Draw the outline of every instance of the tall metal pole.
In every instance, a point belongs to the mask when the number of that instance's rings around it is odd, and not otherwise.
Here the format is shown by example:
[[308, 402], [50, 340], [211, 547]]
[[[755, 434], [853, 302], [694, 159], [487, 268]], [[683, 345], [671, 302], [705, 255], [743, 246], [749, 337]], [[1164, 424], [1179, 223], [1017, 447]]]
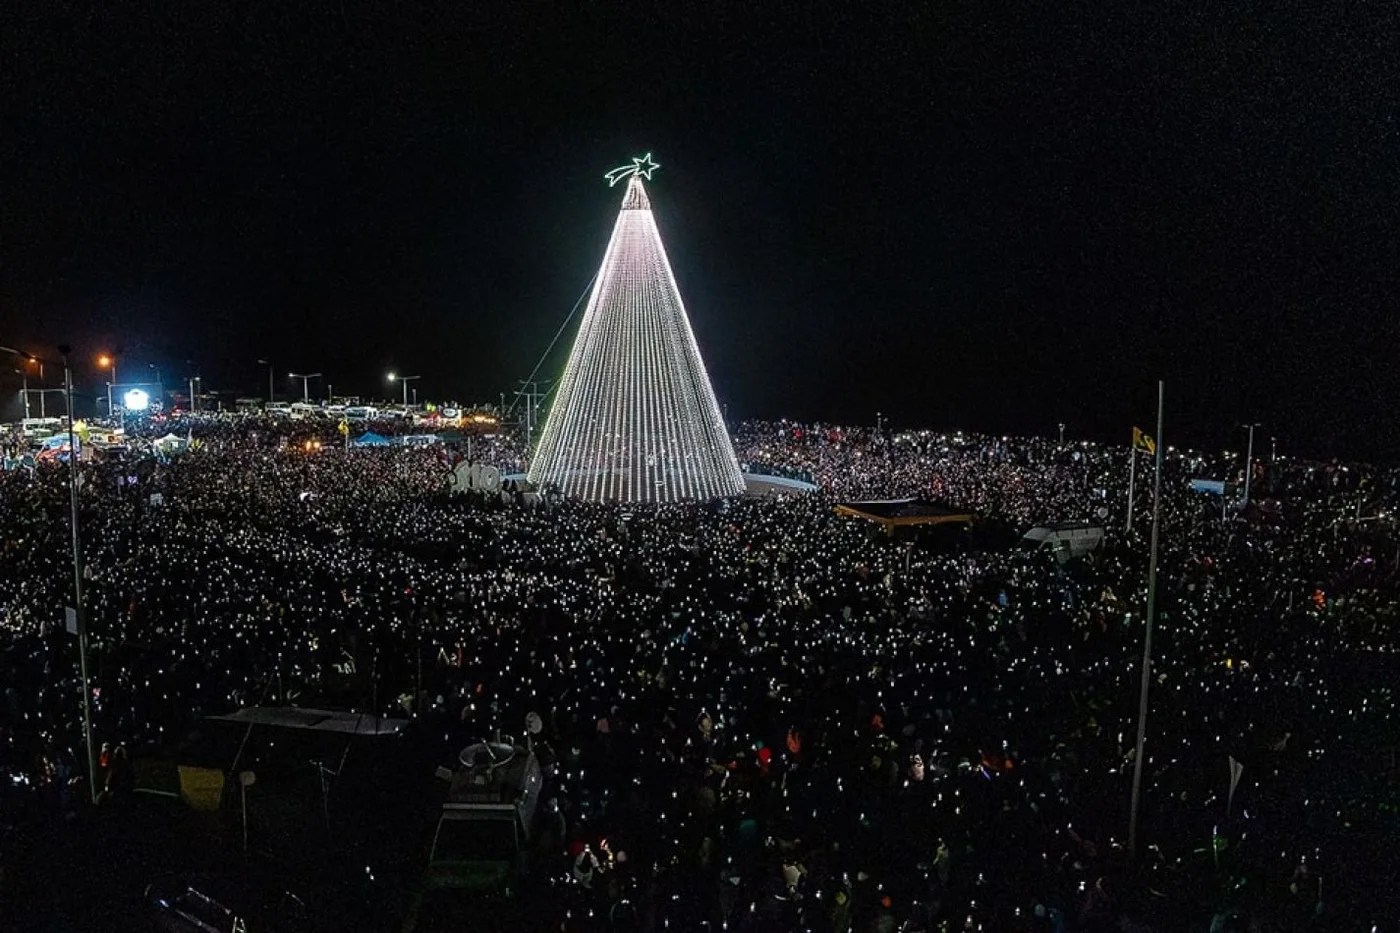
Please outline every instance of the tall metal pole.
[[310, 374], [289, 373], [288, 378], [298, 378], [302, 380], [303, 384], [303, 403], [309, 404], [309, 380], [312, 378], [322, 378], [324, 374], [319, 372]]
[[1126, 532], [1131, 534], [1133, 518], [1135, 494], [1135, 470], [1137, 449], [1135, 444], [1130, 443], [1130, 466], [1127, 499], [1127, 511]]
[[1152, 667], [1152, 636], [1156, 607], [1158, 551], [1161, 512], [1160, 503], [1164, 444], [1163, 437], [1164, 381], [1159, 380], [1158, 415], [1157, 423], [1153, 504], [1153, 518], [1150, 536], [1150, 551], [1148, 589], [1138, 724], [1133, 776], [1128, 846], [1130, 858], [1136, 855], [1136, 851], [1141, 782], [1145, 756], [1144, 751], [1149, 703], [1149, 691]]
[[74, 584], [75, 612], [77, 619], [78, 638], [83, 696], [83, 725], [88, 767], [90, 793], [93, 804], [97, 802], [96, 760], [93, 751], [91, 716], [91, 695], [88, 664], [86, 617], [83, 601], [80, 528], [79, 523], [79, 494], [78, 451], [74, 429], [71, 370], [68, 361], [68, 347], [62, 347], [64, 370], [64, 384], [68, 408], [69, 472], [71, 542]]
[[1252, 453], [1256, 424], [1252, 423], [1248, 425], [1248, 437], [1247, 452], [1245, 468], [1245, 478], [1243, 500], [1245, 505], [1249, 505], [1250, 493], [1250, 488], [1252, 476]]
[[23, 398], [24, 418], [28, 421], [31, 417], [31, 405], [27, 377], [27, 373], [21, 372], [22, 378], [22, 392]]

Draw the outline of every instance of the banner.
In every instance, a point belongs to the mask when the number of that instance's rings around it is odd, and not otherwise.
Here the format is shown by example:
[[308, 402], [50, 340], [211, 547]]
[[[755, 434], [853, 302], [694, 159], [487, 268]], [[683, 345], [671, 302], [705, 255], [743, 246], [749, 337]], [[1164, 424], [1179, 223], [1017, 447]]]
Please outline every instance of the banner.
[[221, 807], [225, 778], [223, 772], [217, 769], [201, 768], [181, 765], [178, 769], [181, 797], [190, 808], [202, 811], [217, 811]]
[[1156, 451], [1156, 444], [1154, 439], [1150, 436], [1141, 431], [1138, 427], [1134, 426], [1132, 436], [1132, 444], [1133, 448], [1143, 450], [1150, 455], [1155, 455]]

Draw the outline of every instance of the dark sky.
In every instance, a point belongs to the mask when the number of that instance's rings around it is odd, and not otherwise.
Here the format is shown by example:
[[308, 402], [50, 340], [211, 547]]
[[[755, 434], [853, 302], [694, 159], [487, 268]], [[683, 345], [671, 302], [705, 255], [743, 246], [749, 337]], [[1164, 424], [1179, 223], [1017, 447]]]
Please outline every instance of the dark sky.
[[1400, 458], [1394, 407], [1400, 396], [1400, 27], [1380, 3], [1034, 4], [1017, 13], [986, 2], [893, 4], [205, 3], [84, 8], [46, 0], [0, 8], [0, 344], [77, 346], [92, 388], [91, 354], [122, 347], [127, 377], [157, 362], [172, 376], [198, 367], [211, 387], [252, 393], [267, 377], [255, 359], [271, 355], [280, 370], [323, 370], [339, 392], [380, 392], [387, 368], [420, 372], [425, 396], [488, 399], [526, 375], [598, 265], [620, 200], [601, 173], [647, 150], [662, 164], [651, 197], [717, 391], [733, 415], [872, 422], [880, 409], [898, 424], [1051, 434], [1065, 420], [1071, 436], [1126, 438], [1131, 422], [1151, 425], [1157, 377], [1168, 379], [1168, 440], [1238, 446], [1240, 422], [1260, 420], [1286, 451]]

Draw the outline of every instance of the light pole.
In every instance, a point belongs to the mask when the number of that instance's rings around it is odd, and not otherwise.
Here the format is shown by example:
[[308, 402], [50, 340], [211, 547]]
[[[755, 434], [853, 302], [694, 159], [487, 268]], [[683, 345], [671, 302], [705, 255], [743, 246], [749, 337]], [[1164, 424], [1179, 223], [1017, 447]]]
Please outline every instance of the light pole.
[[1150, 536], [1150, 553], [1148, 575], [1148, 585], [1138, 723], [1135, 750], [1130, 811], [1128, 850], [1130, 859], [1136, 855], [1138, 821], [1142, 773], [1144, 764], [1146, 730], [1149, 707], [1149, 688], [1153, 671], [1152, 656], [1152, 637], [1156, 611], [1158, 554], [1163, 456], [1164, 402], [1164, 381], [1159, 380], [1157, 428], [1155, 438], [1155, 463], [1153, 493], [1153, 517]]
[[[39, 396], [40, 418], [46, 418], [46, 400], [45, 393], [49, 391], [63, 391], [61, 390], [50, 390], [43, 388], [45, 378], [44, 373], [44, 362], [40, 359], [29, 354], [7, 348], [0, 348], [16, 355], [23, 359], [26, 365], [37, 366], [40, 388], [35, 390], [28, 390], [27, 385], [27, 375], [25, 381], [25, 392], [35, 391]], [[29, 403], [26, 395], [26, 416], [29, 412]]]
[[60, 387], [58, 388], [40, 388], [27, 390], [31, 393], [39, 395], [40, 405], [40, 419], [47, 419], [46, 408], [46, 398], [48, 394], [55, 394], [62, 396], [66, 390]]
[[1062, 447], [1064, 446], [1064, 434], [1066, 426], [1066, 423], [1058, 423], [1059, 433], [1059, 446]]
[[1243, 505], [1249, 505], [1250, 488], [1252, 476], [1252, 454], [1255, 429], [1260, 426], [1257, 422], [1244, 425], [1248, 430], [1248, 438], [1243, 496]]
[[390, 372], [387, 376], [387, 380], [390, 384], [397, 382], [401, 383], [403, 388], [403, 407], [407, 410], [409, 406], [409, 382], [417, 380], [422, 377], [417, 375], [411, 376], [403, 376]]
[[274, 376], [273, 361], [260, 358], [257, 362], [268, 367], [268, 387], [269, 391], [268, 400], [270, 406], [274, 400]]
[[96, 764], [93, 748], [91, 717], [91, 693], [89, 682], [86, 621], [83, 603], [80, 530], [79, 519], [79, 482], [78, 469], [79, 453], [74, 432], [71, 367], [69, 361], [70, 348], [66, 345], [58, 347], [63, 359], [65, 392], [67, 397], [69, 454], [70, 517], [74, 582], [75, 610], [80, 657], [80, 670], [83, 692], [83, 724], [88, 763], [90, 794], [93, 804], [97, 803]]
[[114, 385], [117, 381], [117, 360], [114, 354], [100, 354], [97, 359], [97, 364], [100, 369], [110, 369], [110, 376], [107, 383], [108, 417], [110, 421], [114, 416], [113, 393]]
[[157, 386], [157, 395], [162, 411], [164, 408], [165, 399], [164, 392], [164, 386], [161, 371], [154, 363], [148, 365], [153, 372], [155, 381]]
[[[83, 603], [78, 491], [79, 487], [78, 464], [78, 453], [72, 413], [72, 379], [68, 359], [70, 351], [69, 346], [59, 346], [64, 372], [64, 391], [68, 400], [67, 430], [69, 445], [68, 467], [72, 563], [74, 587], [74, 611], [80, 656], [80, 670], [83, 694], [83, 730], [88, 762], [90, 796], [93, 803], [97, 803], [96, 760], [93, 751], [91, 716], [91, 695], [87, 657], [87, 636]], [[7, 347], [0, 347], [0, 352], [7, 352], [23, 358], [42, 367], [43, 361], [33, 355]]]
[[315, 378], [322, 378], [322, 372], [307, 374], [289, 373], [289, 378], [300, 379], [303, 381], [303, 401], [309, 404], [309, 380]]
[[24, 415], [23, 416], [26, 421], [30, 420], [31, 414], [27, 371], [23, 369], [16, 369], [15, 371], [22, 376], [22, 398]]

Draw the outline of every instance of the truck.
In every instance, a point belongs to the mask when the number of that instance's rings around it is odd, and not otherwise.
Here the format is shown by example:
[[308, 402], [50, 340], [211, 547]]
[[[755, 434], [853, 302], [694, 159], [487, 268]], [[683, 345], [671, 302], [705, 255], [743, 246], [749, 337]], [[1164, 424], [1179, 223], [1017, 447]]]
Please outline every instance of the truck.
[[540, 761], [531, 747], [507, 740], [477, 742], [460, 751], [456, 769], [438, 768], [438, 776], [449, 784], [435, 830], [423, 881], [414, 897], [405, 932], [450, 928], [457, 913], [508, 900], [527, 870], [541, 798], [543, 776]]

